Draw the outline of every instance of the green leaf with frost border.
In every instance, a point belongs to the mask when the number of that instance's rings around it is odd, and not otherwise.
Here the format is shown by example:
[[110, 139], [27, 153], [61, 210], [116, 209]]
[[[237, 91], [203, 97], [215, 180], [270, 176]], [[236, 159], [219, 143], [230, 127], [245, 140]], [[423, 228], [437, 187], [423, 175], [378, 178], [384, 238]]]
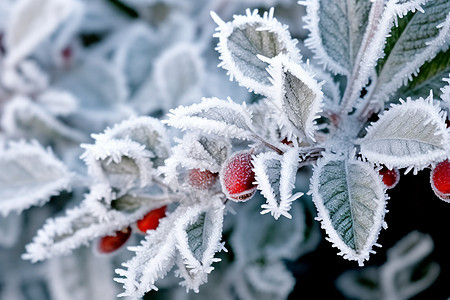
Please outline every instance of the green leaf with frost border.
[[266, 69], [268, 64], [257, 57], [261, 56], [272, 58], [281, 53], [287, 55], [296, 62], [300, 62], [301, 57], [296, 46], [297, 40], [291, 38], [290, 34], [286, 26], [281, 24], [273, 16], [274, 11], [272, 7], [268, 14], [266, 11], [261, 18], [257, 10], [252, 11], [248, 10], [245, 16], [240, 15], [234, 16], [234, 21], [226, 23], [219, 18], [215, 13], [211, 14], [214, 20], [218, 25], [217, 32], [214, 36], [219, 38], [217, 50], [219, 50], [221, 62], [220, 66], [227, 70], [231, 80], [235, 78], [241, 86], [243, 86], [256, 93], [262, 94], [267, 96], [268, 92], [267, 88], [271, 86], [268, 73]]
[[339, 255], [342, 255], [345, 259], [357, 261], [359, 265], [363, 265], [364, 261], [369, 259], [369, 254], [375, 252], [371, 249], [376, 243], [381, 228], [384, 224], [384, 220], [386, 200], [385, 189], [380, 177], [373, 167], [367, 163], [354, 159], [336, 155], [326, 154], [318, 162], [314, 169], [311, 183], [312, 197], [318, 211], [318, 219], [325, 230], [334, 246], [340, 250]]
[[390, 32], [390, 36], [386, 39], [385, 56], [377, 62], [377, 78], [373, 97], [374, 101], [381, 103], [389, 101], [389, 97], [400, 87], [413, 79], [412, 75], [417, 75], [421, 66], [435, 57], [440, 50], [448, 44], [450, 31], [450, 2], [446, 0], [429, 1], [423, 5], [423, 11], [409, 12], [397, 21], [398, 26], [393, 26]]
[[394, 105], [381, 116], [379, 120], [375, 122], [368, 128], [366, 136], [358, 141], [361, 148], [361, 154], [370, 161], [377, 164], [383, 164], [391, 168], [405, 168], [412, 169], [416, 172], [436, 162], [443, 160], [447, 157], [450, 150], [449, 139], [449, 134], [446, 128], [444, 113], [437, 104], [434, 104], [432, 94], [426, 99], [420, 98], [414, 101], [409, 98], [406, 102], [402, 100], [400, 104]]
[[277, 118], [282, 135], [287, 137], [288, 139], [293, 140], [293, 136], [299, 137], [303, 141], [314, 141], [314, 134], [317, 128], [315, 121], [319, 116], [319, 114], [322, 110], [323, 93], [321, 90], [321, 85], [314, 78], [313, 74], [303, 68], [301, 65], [294, 62], [284, 55], [280, 55], [272, 59], [266, 61], [271, 63], [268, 71], [271, 76], [271, 80], [273, 84], [271, 94], [274, 101], [274, 105], [278, 108]]
[[315, 0], [302, 2], [307, 6], [307, 15], [305, 19], [306, 27], [310, 32], [309, 36], [305, 43], [309, 48], [313, 50], [319, 60], [331, 71], [348, 76], [352, 74], [358, 53], [362, 43], [368, 22], [372, 2], [368, 0], [339, 0], [335, 1]]
[[189, 290], [191, 289], [198, 293], [200, 285], [206, 282], [208, 275], [213, 269], [212, 264], [221, 260], [214, 257], [215, 253], [225, 249], [221, 242], [223, 221], [224, 207], [220, 198], [215, 197], [206, 205], [195, 207], [189, 207], [181, 220], [176, 221], [174, 229], [175, 231], [176, 245], [179, 255], [179, 260], [176, 262], [179, 268], [176, 273], [185, 280], [179, 284], [184, 286]]
[[186, 107], [182, 106], [175, 109], [171, 109], [168, 115], [169, 119], [162, 122], [174, 127], [183, 130], [187, 130], [201, 132], [205, 134], [213, 134], [229, 138], [248, 139], [253, 139], [256, 131], [253, 125], [251, 112], [247, 107], [245, 103], [241, 105], [234, 102], [230, 99], [226, 101], [215, 98], [203, 98], [201, 103], [191, 105]]
[[399, 89], [394, 96], [390, 97], [390, 102], [398, 101], [399, 98], [416, 97], [422, 97], [426, 98], [432, 89], [433, 91], [433, 95], [438, 96], [442, 94], [441, 89], [445, 83], [443, 79], [449, 76], [450, 70], [450, 49], [446, 51], [442, 51], [432, 60], [424, 64], [420, 69], [418, 74], [414, 76], [412, 81], [408, 82], [408, 84]]

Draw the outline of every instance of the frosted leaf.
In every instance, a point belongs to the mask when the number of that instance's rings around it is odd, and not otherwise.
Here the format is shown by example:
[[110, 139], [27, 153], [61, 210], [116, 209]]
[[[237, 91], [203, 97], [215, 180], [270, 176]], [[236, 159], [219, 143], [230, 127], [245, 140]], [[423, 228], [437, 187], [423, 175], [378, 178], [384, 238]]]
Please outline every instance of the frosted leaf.
[[[387, 251], [387, 263], [382, 266], [380, 274], [381, 284], [387, 296], [392, 293], [391, 299], [396, 297], [406, 299], [410, 298], [430, 286], [438, 277], [440, 273], [440, 267], [435, 261], [427, 262], [428, 257], [432, 254], [435, 246], [431, 236], [421, 233], [417, 231], [413, 231], [403, 238]], [[411, 274], [412, 270], [418, 270], [422, 270], [420, 279], [407, 276], [403, 274]], [[400, 278], [405, 279], [407, 280], [400, 280]]]
[[284, 134], [289, 140], [294, 135], [302, 139], [314, 140], [314, 133], [316, 129], [315, 120], [321, 110], [323, 95], [320, 86], [311, 74], [285, 56], [281, 55], [271, 59], [271, 64], [268, 70], [272, 78], [273, 85], [272, 90], [272, 94], [276, 105], [282, 113], [279, 118], [279, 124]]
[[56, 116], [66, 116], [72, 113], [77, 109], [78, 103], [77, 99], [71, 94], [65, 91], [58, 90], [54, 89], [48, 89], [37, 97], [36, 101], [49, 112]]
[[49, 76], [38, 63], [34, 60], [27, 59], [22, 61], [18, 64], [16, 68], [2, 68], [2, 74], [0, 78], [2, 84], [6, 89], [10, 89], [18, 94], [27, 95], [33, 95], [41, 92], [47, 88], [50, 80]]
[[222, 139], [218, 139], [212, 136], [205, 136], [194, 134], [187, 134], [178, 142], [180, 143], [172, 148], [172, 156], [165, 161], [165, 166], [160, 168], [161, 172], [165, 174], [165, 178], [166, 182], [171, 182], [172, 180], [180, 177], [180, 171], [178, 167], [180, 166], [186, 169], [194, 169], [207, 170], [213, 173], [217, 173], [220, 171], [222, 163], [225, 161], [229, 154], [232, 145], [227, 141]]
[[116, 210], [131, 212], [136, 210], [142, 206], [147, 206], [152, 205], [158, 202], [160, 207], [170, 203], [170, 199], [165, 195], [159, 195], [155, 193], [150, 195], [143, 193], [132, 191], [128, 193], [111, 201], [111, 207]]
[[180, 284], [185, 286], [187, 290], [193, 289], [195, 293], [199, 291], [199, 286], [207, 281], [207, 276], [214, 268], [212, 264], [221, 260], [214, 257], [215, 253], [224, 249], [223, 245], [220, 241], [222, 236], [223, 215], [224, 209], [221, 199], [216, 197], [210, 200], [207, 206], [193, 207], [189, 207], [185, 213], [182, 220], [177, 221], [174, 228], [177, 248], [181, 259], [178, 264], [179, 268], [178, 275], [185, 280]]
[[125, 31], [120, 33], [120, 41], [117, 42], [119, 45], [114, 55], [114, 61], [125, 76], [125, 77], [131, 96], [135, 95], [136, 92], [141, 89], [146, 80], [150, 77], [153, 70], [154, 60], [151, 58], [158, 55], [159, 50], [156, 44], [157, 42], [153, 32], [143, 23], [136, 23]]
[[248, 108], [251, 113], [252, 117], [252, 122], [257, 131], [259, 135], [269, 140], [279, 142], [280, 138], [278, 130], [277, 121], [275, 113], [275, 107], [270, 99], [265, 98], [255, 103], [248, 104]]
[[139, 246], [129, 249], [137, 253], [132, 259], [123, 264], [124, 269], [116, 269], [116, 273], [121, 277], [113, 279], [116, 281], [123, 284], [125, 291], [117, 296], [122, 297], [128, 296], [134, 299], [138, 299], [151, 290], [159, 290], [155, 285], [156, 280], [163, 278], [174, 266], [177, 253], [176, 249], [176, 239], [174, 227], [175, 223], [183, 220], [183, 215], [187, 212], [187, 207], [179, 206], [175, 211], [160, 220], [158, 228], [155, 230], [148, 231], [144, 239]]
[[252, 12], [249, 9], [246, 16], [239, 15], [235, 16], [232, 22], [225, 23], [213, 12], [212, 17], [218, 25], [217, 32], [214, 36], [219, 38], [218, 49], [222, 63], [218, 65], [226, 69], [231, 80], [235, 78], [240, 85], [246, 87], [251, 91], [268, 96], [267, 88], [271, 86], [268, 73], [266, 69], [268, 64], [257, 57], [260, 55], [271, 59], [281, 53], [285, 54], [296, 62], [300, 62], [301, 57], [296, 47], [297, 41], [291, 38], [286, 26], [281, 24], [273, 16], [273, 7], [268, 14], [266, 11], [263, 16], [259, 16], [257, 9]]
[[398, 25], [391, 28], [390, 36], [386, 39], [385, 56], [378, 62], [377, 66], [378, 76], [374, 93], [373, 100], [381, 104], [389, 99], [387, 97], [397, 90], [401, 85], [405, 84], [408, 80], [412, 80], [412, 75], [417, 75], [421, 66], [427, 61], [431, 59], [441, 50], [442, 46], [447, 47], [448, 45], [450, 33], [450, 3], [446, 0], [430, 1], [423, 6], [424, 13], [422, 12], [409, 13], [397, 21]]
[[[66, 211], [65, 215], [52, 219], [48, 219], [44, 226], [39, 230], [31, 243], [26, 246], [26, 252], [21, 258], [35, 262], [47, 259], [56, 256], [70, 254], [74, 249], [87, 244], [94, 239], [113, 234], [117, 231], [125, 228], [139, 220], [148, 212], [153, 209], [161, 207], [165, 203], [157, 202], [152, 202], [133, 211], [128, 213], [113, 210], [105, 206], [98, 202], [97, 209], [105, 212], [101, 212], [102, 216], [92, 210], [92, 206], [82, 204], [82, 205]], [[86, 198], [97, 196], [95, 190], [86, 196]]]
[[369, 164], [353, 159], [347, 159], [342, 156], [328, 155], [320, 159], [314, 170], [311, 180], [311, 189], [314, 202], [318, 211], [318, 218], [321, 222], [322, 227], [327, 232], [329, 241], [340, 250], [339, 255], [342, 255], [345, 259], [358, 261], [359, 265], [363, 265], [364, 260], [368, 260], [372, 248], [384, 223], [386, 197], [383, 184], [377, 172]]
[[259, 154], [253, 161], [255, 176], [257, 182], [257, 186], [266, 199], [267, 204], [263, 204], [261, 214], [270, 213], [276, 220], [282, 215], [290, 219], [292, 217], [289, 212], [293, 201], [294, 201], [303, 195], [303, 193], [297, 193], [293, 194], [294, 185], [298, 168], [299, 154], [298, 148], [291, 148], [282, 155], [270, 152]]
[[[380, 16], [378, 21], [373, 22], [370, 26], [373, 26], [373, 35], [365, 50], [361, 57], [361, 62], [358, 74], [355, 74], [355, 79], [352, 85], [352, 89], [350, 97], [352, 99], [358, 99], [360, 95], [360, 91], [367, 85], [369, 78], [373, 75], [373, 71], [377, 63], [378, 59], [384, 56], [384, 50], [387, 37], [389, 34], [393, 25], [397, 22], [397, 19], [417, 10], [423, 12], [422, 5], [428, 1], [426, 0], [408, 0], [404, 1], [390, 1], [386, 4], [382, 13], [380, 11]], [[351, 110], [351, 107], [346, 107], [347, 110]], [[413, 72], [419, 67], [415, 66]]]
[[294, 287], [295, 281], [291, 273], [281, 261], [275, 261], [264, 264], [259, 264], [255, 263], [241, 266], [236, 266], [228, 272], [229, 279], [239, 299], [254, 300], [278, 300], [287, 299]]
[[393, 106], [382, 115], [378, 121], [374, 123], [368, 128], [366, 136], [359, 141], [362, 155], [372, 162], [379, 164], [384, 164], [390, 168], [414, 168], [415, 172], [424, 168], [433, 163], [444, 159], [448, 156], [449, 146], [449, 135], [446, 129], [444, 113], [440, 111], [439, 107], [433, 104], [433, 98], [431, 94], [427, 99], [420, 98], [414, 101], [409, 98], [406, 102], [401, 100], [401, 104]]
[[445, 76], [447, 77], [442, 80], [447, 83], [442, 89], [441, 87], [441, 98], [442, 102], [441, 103], [441, 107], [442, 107], [446, 110], [449, 115], [450, 112], [450, 73]]
[[1, 149], [2, 155], [0, 155], [0, 168], [2, 171], [0, 177], [0, 212], [3, 216], [7, 215], [12, 211], [20, 212], [34, 205], [42, 205], [51, 199], [49, 197], [59, 194], [59, 192], [70, 188], [71, 178], [72, 176], [62, 162], [55, 157], [49, 150], [46, 150], [36, 142], [31, 143], [19, 142], [17, 143], [10, 143], [6, 149]]
[[[431, 237], [417, 231], [413, 231], [399, 241], [391, 248], [387, 250], [387, 260], [382, 266], [373, 266], [356, 270], [347, 271], [339, 276], [336, 282], [337, 287], [345, 295], [350, 298], [361, 299], [410, 299], [430, 286], [438, 277], [440, 268], [437, 263], [430, 261], [429, 257], [433, 250], [434, 246]], [[411, 276], [411, 274], [417, 274], [418, 276]]]
[[9, 248], [14, 246], [17, 242], [22, 232], [22, 225], [23, 220], [21, 215], [12, 213], [7, 216], [0, 216], [0, 248]]
[[151, 182], [154, 171], [150, 158], [154, 156], [151, 152], [145, 149], [145, 146], [128, 139], [109, 139], [102, 135], [95, 135], [96, 140], [95, 144], [81, 144], [86, 150], [81, 157], [85, 162], [88, 167], [88, 172], [96, 183], [104, 183], [119, 191], [119, 196], [123, 194], [130, 189], [136, 186], [138, 180], [141, 187], [147, 185]]
[[201, 103], [185, 107], [181, 106], [175, 109], [170, 109], [169, 119], [163, 122], [169, 125], [183, 130], [200, 131], [207, 134], [215, 134], [230, 138], [253, 139], [255, 130], [252, 125], [251, 114], [245, 104], [240, 105], [234, 102], [230, 99], [226, 101], [215, 98], [203, 98]]
[[399, 98], [414, 97], [412, 98], [421, 97], [427, 97], [432, 89], [434, 95], [438, 96], [442, 93], [441, 89], [443, 85], [443, 78], [448, 76], [450, 72], [450, 48], [449, 50], [440, 52], [430, 61], [423, 64], [420, 68], [419, 73], [414, 75], [412, 80], [398, 90], [394, 95], [390, 97], [390, 102], [394, 102]]
[[324, 112], [332, 112], [337, 113], [339, 110], [339, 104], [341, 100], [341, 94], [338, 83], [334, 81], [333, 76], [326, 71], [311, 66], [313, 71], [315, 74], [315, 78], [317, 82], [321, 85], [321, 89], [323, 93], [323, 103], [324, 101], [323, 108]]
[[166, 129], [159, 120], [151, 117], [143, 116], [123, 121], [120, 123], [115, 125], [112, 129], [107, 128], [100, 138], [100, 135], [95, 135], [96, 139], [105, 139], [130, 140], [144, 146], [146, 150], [150, 151], [154, 156], [151, 159], [154, 168], [164, 165], [164, 160], [169, 156], [170, 150], [170, 142], [167, 137], [168, 135]]
[[80, 107], [77, 111], [66, 118], [66, 122], [77, 128], [79, 128], [86, 132], [98, 132], [104, 130], [104, 128], [131, 116], [135, 114], [129, 107], [124, 105], [128, 92], [125, 79], [116, 66], [110, 64], [98, 57], [94, 59], [92, 57], [86, 59], [84, 64], [66, 73], [54, 83], [55, 88], [68, 91], [77, 98]]
[[291, 211], [292, 219], [282, 218], [276, 220], [269, 216], [259, 214], [260, 208], [260, 202], [254, 199], [245, 203], [240, 203], [241, 208], [238, 214], [235, 226], [231, 235], [230, 242], [233, 252], [236, 256], [236, 262], [239, 264], [264, 261], [277, 261], [285, 259], [290, 260], [295, 260], [304, 250], [307, 237], [307, 231], [311, 230], [306, 223], [306, 216], [303, 206], [300, 201], [293, 201]]
[[188, 103], [197, 102], [201, 95], [201, 86], [203, 70], [203, 65], [198, 48], [193, 45], [187, 44], [179, 44], [164, 52], [155, 62], [154, 80], [166, 109], [169, 109], [183, 103]]
[[1, 125], [6, 134], [11, 137], [20, 138], [33, 138], [37, 139], [43, 144], [50, 144], [56, 140], [61, 139], [67, 141], [75, 142], [79, 143], [87, 138], [83, 133], [68, 126], [63, 123], [43, 107], [27, 98], [20, 96], [16, 96], [5, 105], [3, 114], [1, 120]]
[[359, 50], [362, 44], [369, 18], [369, 14], [371, 7], [371, 1], [367, 0], [353, 0], [349, 1], [343, 0], [333, 1], [317, 0], [301, 2], [307, 7], [307, 16], [303, 19], [306, 23], [306, 27], [310, 32], [309, 36], [305, 43], [315, 54], [317, 59], [327, 68], [333, 72], [342, 74], [348, 77], [352, 74], [357, 58]]
[[23, 0], [15, 3], [14, 7], [9, 18], [8, 26], [5, 35], [5, 44], [7, 51], [7, 55], [5, 59], [5, 64], [9, 67], [13, 67], [21, 60], [28, 55], [45, 39], [49, 37], [68, 16], [77, 4], [72, 0]]
[[114, 299], [118, 291], [118, 287], [111, 279], [114, 273], [112, 262], [94, 255], [92, 249], [86, 248], [79, 248], [72, 253], [72, 255], [63, 257], [56, 257], [50, 260], [46, 265], [46, 274], [49, 279], [49, 289], [52, 299], [67, 300], [104, 299]]

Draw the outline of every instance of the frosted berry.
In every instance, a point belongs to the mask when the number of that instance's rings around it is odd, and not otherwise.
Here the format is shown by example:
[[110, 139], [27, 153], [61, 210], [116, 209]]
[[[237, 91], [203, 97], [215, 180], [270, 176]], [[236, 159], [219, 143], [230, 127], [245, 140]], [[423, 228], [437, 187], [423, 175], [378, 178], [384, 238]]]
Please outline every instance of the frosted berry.
[[256, 190], [255, 179], [255, 174], [252, 169], [253, 167], [251, 160], [252, 156], [252, 152], [248, 151], [242, 151], [234, 154], [224, 163], [220, 174], [221, 181], [223, 190], [227, 197], [235, 201], [247, 201], [253, 196]]
[[199, 189], [207, 189], [211, 187], [216, 181], [218, 176], [218, 173], [213, 173], [208, 170], [193, 169], [189, 171], [189, 172], [187, 180], [188, 184], [193, 187]]
[[130, 227], [127, 227], [122, 230], [116, 231], [115, 235], [109, 236], [105, 236], [101, 238], [98, 244], [98, 251], [105, 254], [114, 252], [124, 245], [131, 235], [132, 231]]
[[153, 230], [157, 228], [159, 224], [160, 219], [165, 217], [166, 215], [166, 210], [167, 206], [163, 206], [163, 207], [153, 210], [147, 213], [142, 219], [138, 220], [136, 225], [140, 231], [144, 233], [148, 230]]
[[400, 179], [400, 172], [395, 168], [394, 168], [391, 170], [385, 167], [383, 167], [379, 172], [380, 176], [381, 174], [382, 180], [383, 182], [388, 189], [394, 188], [396, 186]]
[[432, 170], [430, 178], [432, 188], [436, 195], [443, 200], [450, 200], [450, 163], [447, 159], [437, 164], [436, 167]]

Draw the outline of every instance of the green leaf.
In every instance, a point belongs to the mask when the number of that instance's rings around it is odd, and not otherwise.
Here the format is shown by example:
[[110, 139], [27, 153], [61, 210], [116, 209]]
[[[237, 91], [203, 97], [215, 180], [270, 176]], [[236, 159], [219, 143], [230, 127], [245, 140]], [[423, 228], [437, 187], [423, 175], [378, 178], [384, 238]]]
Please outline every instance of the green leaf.
[[335, 155], [325, 155], [318, 163], [314, 171], [311, 184], [313, 200], [318, 210], [318, 217], [330, 240], [340, 251], [340, 255], [349, 260], [357, 260], [359, 265], [363, 265], [364, 260], [368, 260], [372, 247], [376, 242], [380, 230], [384, 222], [386, 198], [383, 184], [377, 172], [368, 164], [357, 160]]
[[178, 273], [184, 280], [181, 284], [187, 288], [198, 292], [199, 286], [207, 281], [207, 275], [213, 270], [212, 263], [220, 261], [220, 259], [214, 257], [215, 253], [224, 249], [223, 245], [220, 241], [222, 236], [223, 216], [224, 205], [222, 203], [221, 198], [214, 197], [205, 205], [190, 206], [186, 211], [182, 220], [178, 220], [174, 227], [175, 232], [177, 249], [180, 255], [177, 264], [179, 268]]
[[389, 100], [389, 96], [408, 81], [412, 79], [412, 77], [426, 61], [433, 59], [440, 50], [442, 46], [448, 43], [448, 34], [450, 30], [450, 2], [446, 0], [436, 0], [434, 1], [428, 1], [423, 7], [424, 12], [410, 12], [398, 20], [398, 26], [391, 27], [390, 37], [386, 39], [385, 56], [378, 63], [376, 68], [378, 76], [373, 96], [374, 100], [381, 103]]
[[398, 105], [395, 105], [390, 109], [384, 113], [378, 121], [374, 123], [368, 128], [366, 136], [359, 141], [362, 155], [372, 162], [379, 164], [384, 164], [389, 167], [414, 169], [415, 172], [424, 168], [437, 161], [445, 159], [448, 155], [449, 147], [449, 139], [443, 114], [438, 107], [433, 104], [433, 96], [426, 99], [420, 98], [414, 101], [410, 99]]
[[[119, 139], [126, 140], [128, 139], [144, 146], [146, 150], [150, 151], [154, 156], [149, 159], [153, 162], [153, 167], [156, 168], [164, 164], [164, 160], [168, 158], [170, 151], [170, 143], [167, 137], [166, 129], [160, 121], [154, 118], [145, 116], [135, 118], [131, 118], [116, 125], [111, 129], [105, 130], [104, 137], [106, 139]], [[100, 137], [96, 134], [96, 138]]]
[[308, 47], [312, 48], [316, 55], [326, 67], [335, 73], [343, 74], [348, 76], [351, 75], [364, 35], [368, 22], [368, 18], [371, 6], [371, 1], [365, 0], [340, 0], [336, 1], [317, 0], [306, 2], [307, 8], [307, 27], [310, 31], [309, 38], [304, 42]]
[[398, 90], [394, 97], [390, 97], [390, 102], [396, 101], [400, 98], [413, 97], [427, 97], [432, 89], [433, 95], [438, 96], [442, 93], [441, 89], [444, 85], [443, 78], [446, 78], [450, 72], [450, 50], [446, 51], [442, 51], [432, 60], [424, 64], [420, 69], [419, 73], [414, 77], [412, 81]]
[[294, 135], [302, 140], [307, 140], [314, 141], [314, 133], [316, 129], [315, 119], [318, 118], [322, 105], [323, 95], [321, 87], [310, 73], [284, 55], [280, 55], [270, 60], [271, 64], [269, 69], [268, 69], [273, 79], [273, 92], [274, 102], [280, 112], [280, 116], [277, 118], [281, 124], [282, 134], [292, 140]]
[[221, 20], [215, 13], [211, 15], [218, 25], [217, 32], [214, 36], [219, 38], [219, 43], [217, 48], [221, 55], [220, 58], [222, 62], [220, 66], [227, 70], [231, 79], [235, 78], [240, 85], [260, 94], [267, 95], [267, 88], [271, 86], [268, 73], [266, 69], [268, 64], [260, 59], [259, 56], [272, 58], [282, 53], [287, 55], [297, 62], [301, 61], [299, 52], [296, 46], [297, 41], [292, 39], [287, 29], [287, 27], [278, 22], [273, 16], [273, 8], [268, 14], [266, 11], [262, 17], [258, 15], [258, 10], [253, 11], [247, 10], [247, 15], [243, 16], [234, 16], [234, 21], [226, 23]]

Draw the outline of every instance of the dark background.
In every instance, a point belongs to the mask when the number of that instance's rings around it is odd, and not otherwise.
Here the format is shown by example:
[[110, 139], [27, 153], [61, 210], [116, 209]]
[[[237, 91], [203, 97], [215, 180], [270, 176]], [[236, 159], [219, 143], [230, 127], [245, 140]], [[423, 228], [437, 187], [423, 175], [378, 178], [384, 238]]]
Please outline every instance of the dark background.
[[[429, 182], [430, 170], [426, 169], [415, 175], [411, 173], [401, 176], [400, 183], [393, 189], [387, 191], [390, 198], [387, 205], [388, 212], [385, 219], [389, 227], [385, 230], [381, 230], [378, 241], [382, 248], [375, 248], [377, 254], [372, 254], [369, 261], [364, 266], [383, 264], [386, 260], [386, 251], [402, 238], [412, 231], [416, 230], [431, 235], [435, 246], [430, 258], [439, 264], [441, 269], [438, 279], [426, 290], [410, 299], [416, 300], [423, 299], [448, 299], [450, 295], [450, 246], [448, 240], [450, 236], [449, 222], [450, 218], [450, 204], [441, 200], [434, 195]], [[347, 270], [358, 268], [357, 263], [352, 261], [348, 261], [337, 255], [338, 250], [323, 238], [318, 248], [310, 253], [303, 256], [297, 261], [289, 265], [297, 280], [296, 286], [288, 299], [346, 299], [337, 289], [334, 282], [338, 276]], [[323, 229], [321, 234], [325, 236]]]

